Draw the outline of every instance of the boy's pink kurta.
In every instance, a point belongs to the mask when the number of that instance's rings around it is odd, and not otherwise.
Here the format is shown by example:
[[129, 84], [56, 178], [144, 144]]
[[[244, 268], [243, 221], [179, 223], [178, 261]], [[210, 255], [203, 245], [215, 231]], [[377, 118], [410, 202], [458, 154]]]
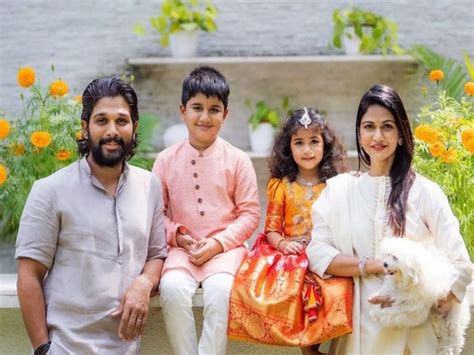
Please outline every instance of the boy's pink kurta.
[[[165, 225], [169, 251], [162, 273], [172, 269], [184, 269], [191, 273], [196, 280], [201, 281], [213, 274], [221, 272], [235, 274], [246, 252], [243, 244], [252, 234], [258, 225], [260, 213], [256, 175], [251, 161], [247, 154], [220, 138], [218, 139], [200, 155], [199, 151], [192, 147], [187, 139], [161, 152], [154, 163], [153, 172], [158, 175], [162, 183], [165, 209]], [[189, 255], [186, 250], [176, 246], [176, 231], [180, 225], [185, 226], [192, 237], [198, 240], [202, 238], [214, 238], [223, 245], [224, 251], [201, 266], [196, 266], [189, 261]]]

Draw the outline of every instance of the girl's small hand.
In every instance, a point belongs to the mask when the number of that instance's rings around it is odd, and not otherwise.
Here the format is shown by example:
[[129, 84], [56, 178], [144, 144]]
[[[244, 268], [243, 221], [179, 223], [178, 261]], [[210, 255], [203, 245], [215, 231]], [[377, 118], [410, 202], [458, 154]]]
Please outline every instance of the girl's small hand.
[[298, 242], [294, 241], [283, 241], [281, 247], [281, 251], [285, 254], [301, 254], [304, 250], [304, 248], [302, 244]]

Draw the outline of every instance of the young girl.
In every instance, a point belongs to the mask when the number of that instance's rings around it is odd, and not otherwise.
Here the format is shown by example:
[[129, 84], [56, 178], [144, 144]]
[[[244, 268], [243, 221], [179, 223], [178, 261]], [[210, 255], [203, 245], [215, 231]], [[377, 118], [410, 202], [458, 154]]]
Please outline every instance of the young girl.
[[313, 274], [307, 272], [308, 263], [304, 251], [311, 238], [311, 206], [325, 186], [326, 180], [346, 170], [345, 153], [342, 146], [319, 112], [313, 108], [304, 108], [294, 111], [284, 124], [275, 141], [269, 166], [271, 177], [267, 186], [268, 205], [266, 218], [265, 233], [259, 235], [253, 249], [241, 265], [233, 285], [231, 296], [228, 332], [230, 339], [257, 341], [269, 344], [305, 347], [351, 331], [330, 325], [336, 323], [333, 318], [341, 316], [333, 311], [337, 308], [350, 310], [352, 283], [351, 279], [342, 279], [342, 284], [335, 285], [332, 306], [322, 305], [321, 290]]

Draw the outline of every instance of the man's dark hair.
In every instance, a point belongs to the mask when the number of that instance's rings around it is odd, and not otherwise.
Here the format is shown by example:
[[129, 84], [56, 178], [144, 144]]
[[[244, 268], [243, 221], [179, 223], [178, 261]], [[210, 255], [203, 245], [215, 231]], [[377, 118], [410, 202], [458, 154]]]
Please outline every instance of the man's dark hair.
[[[138, 103], [137, 95], [136, 94], [132, 87], [122, 80], [116, 77], [103, 77], [94, 80], [87, 86], [83, 93], [82, 100], [83, 109], [82, 110], [81, 119], [89, 123], [95, 104], [101, 99], [105, 97], [115, 97], [122, 96], [129, 106], [130, 114], [133, 124], [139, 120]], [[90, 152], [89, 140], [84, 137], [77, 141], [78, 145], [78, 151], [80, 156], [84, 156]], [[126, 160], [130, 159], [135, 153], [135, 149], [138, 144], [138, 136], [136, 131], [133, 136], [131, 145]]]
[[190, 99], [200, 93], [204, 94], [207, 97], [217, 97], [223, 104], [225, 109], [227, 109], [229, 93], [230, 93], [230, 89], [225, 77], [216, 69], [208, 66], [200, 66], [187, 75], [182, 84], [182, 91], [181, 102], [184, 107]]

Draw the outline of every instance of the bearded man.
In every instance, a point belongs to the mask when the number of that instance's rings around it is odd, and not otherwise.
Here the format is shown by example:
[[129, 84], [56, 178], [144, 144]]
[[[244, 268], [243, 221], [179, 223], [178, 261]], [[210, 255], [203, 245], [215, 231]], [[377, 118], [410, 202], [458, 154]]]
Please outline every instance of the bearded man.
[[81, 159], [49, 176], [34, 183], [23, 212], [17, 239], [16, 252], [18, 271], [17, 290], [25, 326], [35, 354], [132, 354], [140, 351], [139, 337], [143, 332], [146, 321], [150, 297], [158, 288], [163, 261], [167, 254], [163, 222], [162, 190], [159, 180], [149, 172], [129, 165], [125, 162], [131, 158], [137, 145], [138, 107], [137, 96], [130, 86], [118, 78], [106, 77], [92, 81], [84, 91], [81, 120], [83, 139], [78, 142]]

